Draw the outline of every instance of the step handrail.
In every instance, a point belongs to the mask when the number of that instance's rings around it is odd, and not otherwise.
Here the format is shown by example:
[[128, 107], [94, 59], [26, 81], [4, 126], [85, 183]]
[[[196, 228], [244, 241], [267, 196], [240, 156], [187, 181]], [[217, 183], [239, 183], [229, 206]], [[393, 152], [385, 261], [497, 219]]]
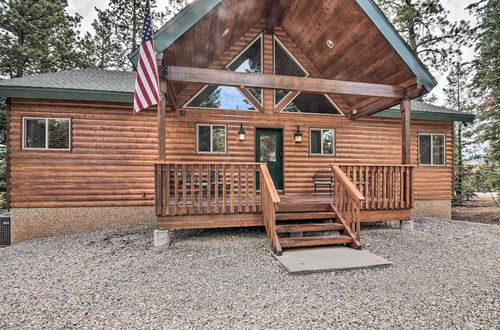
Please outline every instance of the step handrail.
[[358, 243], [360, 241], [360, 212], [361, 204], [365, 199], [362, 193], [357, 189], [355, 185], [341, 169], [338, 165], [331, 164], [331, 168], [333, 175], [333, 190], [332, 205], [339, 218], [349, 226], [351, 230], [355, 235]]
[[269, 242], [274, 253], [280, 255], [282, 251], [276, 230], [276, 204], [280, 202], [280, 198], [277, 192], [267, 166], [267, 164], [260, 164], [260, 180], [261, 202], [262, 216]]

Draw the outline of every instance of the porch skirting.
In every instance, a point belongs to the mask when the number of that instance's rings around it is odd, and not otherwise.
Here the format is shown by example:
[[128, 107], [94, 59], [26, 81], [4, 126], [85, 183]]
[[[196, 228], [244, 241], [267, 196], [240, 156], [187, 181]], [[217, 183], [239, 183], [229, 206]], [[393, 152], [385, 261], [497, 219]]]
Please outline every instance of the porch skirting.
[[446, 219], [451, 219], [451, 199], [445, 200], [414, 200], [414, 207], [412, 211], [412, 216], [418, 216], [439, 218]]
[[153, 206], [141, 206], [135, 207], [76, 207], [54, 208], [13, 208], [10, 210], [11, 214], [11, 235], [12, 243], [20, 242], [25, 240], [51, 236], [70, 234], [81, 232], [87, 232], [105, 229], [114, 229], [131, 227], [145, 225], [153, 225], [157, 222]]

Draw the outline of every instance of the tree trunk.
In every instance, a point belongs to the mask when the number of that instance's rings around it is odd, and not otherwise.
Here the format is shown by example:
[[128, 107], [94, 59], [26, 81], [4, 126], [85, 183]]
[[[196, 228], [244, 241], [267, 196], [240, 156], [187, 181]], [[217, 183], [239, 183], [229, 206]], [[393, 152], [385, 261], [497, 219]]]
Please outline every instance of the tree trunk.
[[[415, 17], [411, 16], [409, 16], [408, 23], [408, 35], [409, 39], [408, 41], [409, 45], [413, 51], [417, 52], [417, 36], [415, 28]], [[412, 0], [405, 0], [406, 6], [409, 8], [413, 8]]]

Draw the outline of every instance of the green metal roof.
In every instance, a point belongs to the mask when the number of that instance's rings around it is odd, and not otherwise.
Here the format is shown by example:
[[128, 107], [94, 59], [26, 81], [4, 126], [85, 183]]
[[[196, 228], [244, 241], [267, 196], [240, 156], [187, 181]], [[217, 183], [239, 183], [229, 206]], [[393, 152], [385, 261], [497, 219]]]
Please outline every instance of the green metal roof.
[[[0, 80], [0, 97], [52, 99], [90, 101], [99, 101], [133, 103], [135, 73], [129, 72], [94, 69], [83, 69], [81, 70], [64, 71], [53, 73], [43, 74], [5, 80]], [[474, 115], [412, 100], [412, 110], [411, 115], [413, 119], [445, 121], [456, 121], [469, 122], [474, 120]], [[375, 117], [400, 118], [401, 114], [398, 105], [373, 115]]]
[[[411, 118], [414, 119], [441, 121], [448, 121], [471, 122], [475, 119], [475, 115], [473, 114], [461, 112], [447, 108], [413, 100], [411, 102]], [[372, 115], [374, 117], [401, 118], [401, 111], [399, 106], [395, 106]]]

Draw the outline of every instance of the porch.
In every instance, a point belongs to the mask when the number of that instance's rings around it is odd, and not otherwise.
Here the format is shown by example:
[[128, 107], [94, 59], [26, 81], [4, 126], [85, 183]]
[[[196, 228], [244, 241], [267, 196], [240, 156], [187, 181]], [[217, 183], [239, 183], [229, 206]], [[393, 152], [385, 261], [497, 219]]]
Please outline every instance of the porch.
[[[340, 244], [347, 244], [360, 249], [360, 222], [371, 221], [404, 220], [410, 216], [413, 205], [413, 188], [414, 166], [405, 165], [331, 164], [332, 180], [331, 184], [332, 192], [289, 194], [277, 192], [266, 163], [166, 162], [157, 164], [155, 168], [156, 184], [156, 209], [158, 229], [184, 229], [259, 226], [265, 226], [272, 249], [277, 253], [281, 252], [282, 247]], [[340, 235], [329, 235], [294, 237], [288, 237], [287, 233], [321, 232], [328, 233], [339, 230]]]

